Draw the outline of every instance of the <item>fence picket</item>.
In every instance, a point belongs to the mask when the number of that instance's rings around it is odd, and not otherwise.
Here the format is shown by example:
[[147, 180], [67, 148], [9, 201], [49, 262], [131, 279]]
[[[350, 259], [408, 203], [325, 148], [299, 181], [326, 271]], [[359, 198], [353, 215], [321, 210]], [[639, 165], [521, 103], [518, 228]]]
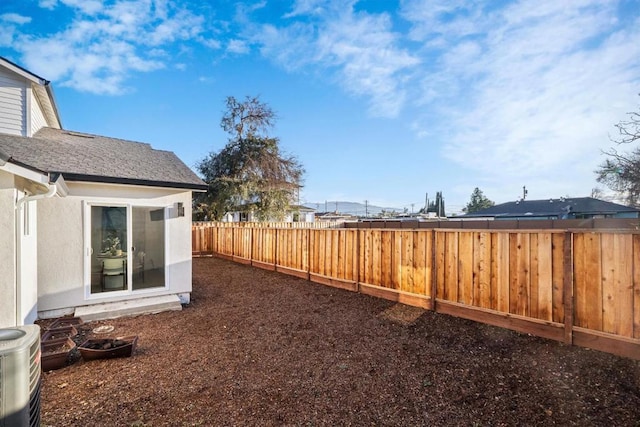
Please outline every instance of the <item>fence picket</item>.
[[546, 337], [640, 359], [640, 232], [606, 232], [509, 230], [379, 229], [372, 228], [344, 229], [206, 226], [194, 224], [192, 228], [193, 256], [214, 254], [295, 275], [318, 282], [476, 320]]

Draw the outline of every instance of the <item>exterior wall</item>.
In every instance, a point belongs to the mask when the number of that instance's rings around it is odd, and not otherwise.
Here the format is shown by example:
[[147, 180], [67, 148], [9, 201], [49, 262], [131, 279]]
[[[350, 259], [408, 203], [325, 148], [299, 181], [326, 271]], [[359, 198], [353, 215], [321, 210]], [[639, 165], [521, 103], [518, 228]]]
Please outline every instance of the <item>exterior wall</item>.
[[[226, 213], [222, 219], [222, 222], [258, 222], [257, 215], [250, 211], [247, 216], [247, 221], [242, 221], [240, 212], [235, 211]], [[315, 222], [315, 211], [308, 212], [302, 211], [299, 216], [299, 220], [295, 222]], [[284, 217], [283, 221], [274, 221], [277, 222], [294, 222], [294, 218], [294, 212], [287, 212]]]
[[[140, 298], [142, 296], [151, 296], [173, 294], [189, 294], [191, 290], [191, 191], [186, 191], [113, 185], [68, 183], [69, 195], [64, 198], [55, 198], [40, 200], [38, 204], [38, 227], [39, 233], [38, 256], [38, 309], [42, 311], [61, 310], [78, 306]], [[166, 288], [150, 289], [114, 296], [109, 293], [89, 295], [85, 269], [85, 254], [89, 250], [90, 242], [85, 242], [84, 219], [84, 203], [129, 204], [136, 206], [150, 206], [167, 207], [166, 229], [167, 231]], [[174, 207], [177, 202], [182, 202], [185, 210], [185, 217], [178, 217]]]
[[[20, 261], [20, 268], [18, 272], [18, 293], [19, 321], [21, 325], [26, 324], [32, 324], [37, 320], [38, 288], [37, 267], [38, 263], [37, 252], [38, 239], [37, 224], [37, 201], [32, 201], [23, 204], [20, 212], [16, 212], [19, 224], [18, 233], [18, 248]], [[19, 194], [20, 198], [24, 197], [24, 194]]]
[[36, 201], [16, 203], [26, 196], [24, 188], [30, 186], [30, 182], [21, 177], [18, 178], [10, 172], [0, 171], [0, 233], [2, 240], [0, 247], [0, 310], [0, 327], [25, 325], [33, 323], [37, 318], [38, 289], [37, 276], [37, 216]]
[[315, 211], [308, 212], [306, 211], [300, 211], [299, 213], [299, 217], [298, 221], [294, 221], [295, 212], [288, 212], [285, 216], [284, 222], [307, 222], [311, 223], [315, 221]]
[[0, 171], [0, 212], [3, 212], [0, 216], [0, 296], [0, 328], [7, 327], [16, 326], [16, 281], [15, 258], [15, 212], [14, 205], [16, 194], [12, 184], [14, 179], [10, 174]]
[[[192, 195], [191, 191], [179, 193], [172, 197], [172, 206], [177, 202], [182, 202], [184, 207], [184, 216], [181, 217], [177, 216], [177, 211], [173, 206], [169, 209], [167, 229], [169, 237], [167, 243], [169, 248], [168, 255], [168, 280], [170, 293], [190, 294], [192, 287], [192, 243], [191, 241]], [[188, 303], [187, 296], [181, 296], [182, 303]]]
[[55, 198], [39, 200], [38, 209], [40, 237], [38, 251], [38, 282], [39, 310], [49, 310], [61, 308], [67, 308], [73, 305], [84, 305], [83, 252], [83, 222], [82, 201], [73, 197]]
[[27, 82], [4, 70], [0, 69], [0, 133], [4, 133], [23, 136], [27, 136], [27, 131], [26, 120], [27, 116], [26, 112], [27, 106]]
[[31, 122], [30, 137], [43, 127], [47, 127], [47, 123], [43, 112], [40, 105], [35, 96], [33, 91], [29, 91], [31, 92], [31, 101], [30, 106], [31, 118]]
[[232, 212], [227, 212], [223, 217], [222, 222], [232, 222], [236, 223], [243, 222], [253, 222], [257, 221], [255, 214], [251, 212], [246, 213], [246, 220], [241, 219], [241, 215], [244, 213], [237, 211]]

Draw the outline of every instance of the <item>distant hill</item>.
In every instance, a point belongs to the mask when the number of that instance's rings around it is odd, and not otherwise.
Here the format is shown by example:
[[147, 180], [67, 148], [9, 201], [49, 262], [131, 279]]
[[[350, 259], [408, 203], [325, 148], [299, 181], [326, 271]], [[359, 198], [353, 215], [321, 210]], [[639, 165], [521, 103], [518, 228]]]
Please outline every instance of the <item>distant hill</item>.
[[396, 212], [400, 213], [404, 210], [397, 208], [383, 207], [372, 205], [365, 206], [364, 203], [340, 201], [326, 201], [328, 202], [316, 203], [304, 203], [304, 206], [315, 209], [317, 213], [324, 212], [335, 212], [343, 214], [348, 214], [358, 216], [377, 216], [384, 210], [388, 212]]

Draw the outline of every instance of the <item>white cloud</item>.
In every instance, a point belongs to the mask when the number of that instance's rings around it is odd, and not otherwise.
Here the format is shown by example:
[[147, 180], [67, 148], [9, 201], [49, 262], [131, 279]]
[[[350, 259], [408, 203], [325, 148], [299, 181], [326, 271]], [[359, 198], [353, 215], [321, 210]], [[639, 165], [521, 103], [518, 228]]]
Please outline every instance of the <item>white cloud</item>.
[[89, 15], [95, 15], [103, 11], [106, 6], [104, 5], [102, 0], [58, 0], [67, 6], [79, 9], [83, 13]]
[[304, 19], [287, 21], [280, 28], [273, 25], [263, 25], [252, 34], [252, 40], [261, 46], [261, 53], [290, 71], [306, 66], [319, 66], [326, 72], [333, 74], [333, 79], [352, 95], [367, 97], [370, 101], [370, 113], [376, 116], [395, 117], [399, 114], [406, 96], [403, 81], [407, 75], [420, 61], [414, 56], [399, 46], [400, 35], [393, 32], [391, 18], [386, 14], [370, 14], [354, 11], [353, 6], [355, 2], [346, 0], [341, 2], [303, 1], [297, 2], [292, 12], [284, 16], [292, 18], [311, 13], [312, 20]]
[[325, 5], [327, 4], [327, 0], [296, 0], [293, 6], [291, 11], [283, 16], [285, 18], [291, 18], [303, 15], [316, 14], [321, 14], [326, 10]]
[[28, 17], [24, 16], [14, 13], [6, 13], [1, 15], [0, 16], [0, 20], [9, 23], [21, 25], [24, 24], [31, 22], [31, 17]]
[[38, 5], [40, 6], [38, 7], [45, 8], [51, 10], [53, 10], [57, 5], [57, 0], [39, 0]]
[[[41, 7], [68, 7], [74, 14], [71, 22], [63, 31], [38, 37], [27, 32], [12, 34], [11, 47], [22, 54], [22, 61], [26, 67], [61, 85], [98, 94], [119, 94], [127, 91], [126, 82], [128, 76], [134, 72], [148, 72], [164, 68], [170, 58], [166, 51], [176, 43], [204, 38], [204, 18], [184, 9], [175, 7], [172, 3], [161, 0], [146, 0], [136, 1], [118, 0], [109, 3], [98, 0], [60, 0], [56, 2], [40, 2]], [[0, 43], [7, 44], [3, 37]]]
[[[476, 26], [458, 25], [487, 6], [475, 1], [459, 20], [451, 9], [441, 9], [445, 15], [435, 13], [419, 15], [417, 11], [428, 2], [405, 3], [405, 15], [413, 20], [412, 37], [423, 42], [424, 54], [433, 57], [433, 66], [422, 78], [422, 98], [419, 104], [430, 112], [430, 116], [421, 117], [414, 125], [419, 132], [444, 141], [444, 154], [462, 167], [503, 187], [535, 182], [536, 186], [557, 190], [559, 194], [581, 192], [594, 181], [593, 171], [601, 160], [600, 149], [608, 145], [608, 133], [628, 108], [636, 104], [640, 72], [640, 32], [637, 24], [618, 28], [616, 2], [583, 1], [567, 3], [552, 0], [536, 2], [515, 2], [505, 8], [486, 13]], [[430, 123], [442, 121], [448, 125], [429, 128]]]
[[200, 76], [197, 80], [201, 83], [207, 84], [211, 84], [215, 83], [216, 79], [214, 77], [208, 76]]
[[210, 48], [215, 50], [220, 49], [221, 45], [220, 41], [212, 38], [198, 37], [197, 36], [196, 40], [203, 45]]
[[229, 52], [237, 54], [245, 54], [249, 52], [250, 50], [248, 45], [245, 41], [236, 39], [232, 39], [228, 41], [227, 50]]

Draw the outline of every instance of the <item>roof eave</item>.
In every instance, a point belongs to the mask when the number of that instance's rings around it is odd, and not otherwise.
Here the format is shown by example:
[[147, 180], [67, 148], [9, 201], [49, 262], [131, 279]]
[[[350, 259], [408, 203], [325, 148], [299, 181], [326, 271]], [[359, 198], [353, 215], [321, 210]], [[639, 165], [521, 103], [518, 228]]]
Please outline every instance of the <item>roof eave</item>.
[[[46, 185], [49, 181], [49, 176], [47, 172], [23, 164], [15, 161], [11, 158], [2, 161], [0, 165], [0, 170], [3, 170], [11, 174], [22, 177], [39, 185]], [[1, 157], [7, 157], [3, 152]]]
[[67, 182], [85, 182], [111, 184], [130, 185], [154, 187], [159, 187], [179, 189], [189, 190], [201, 192], [206, 192], [208, 189], [208, 185], [204, 184], [163, 181], [156, 181], [131, 178], [113, 177], [97, 176], [93, 175], [77, 174], [65, 172], [55, 172], [62, 174]]
[[0, 56], [0, 63], [13, 72], [25, 78], [34, 83], [45, 86], [49, 84], [49, 81], [16, 64], [5, 58]]
[[49, 96], [49, 97], [54, 114], [57, 121], [57, 123], [60, 129], [63, 129], [62, 123], [57, 105], [54, 94], [53, 89], [53, 87], [51, 86], [49, 81], [46, 81], [46, 83], [44, 86]]

